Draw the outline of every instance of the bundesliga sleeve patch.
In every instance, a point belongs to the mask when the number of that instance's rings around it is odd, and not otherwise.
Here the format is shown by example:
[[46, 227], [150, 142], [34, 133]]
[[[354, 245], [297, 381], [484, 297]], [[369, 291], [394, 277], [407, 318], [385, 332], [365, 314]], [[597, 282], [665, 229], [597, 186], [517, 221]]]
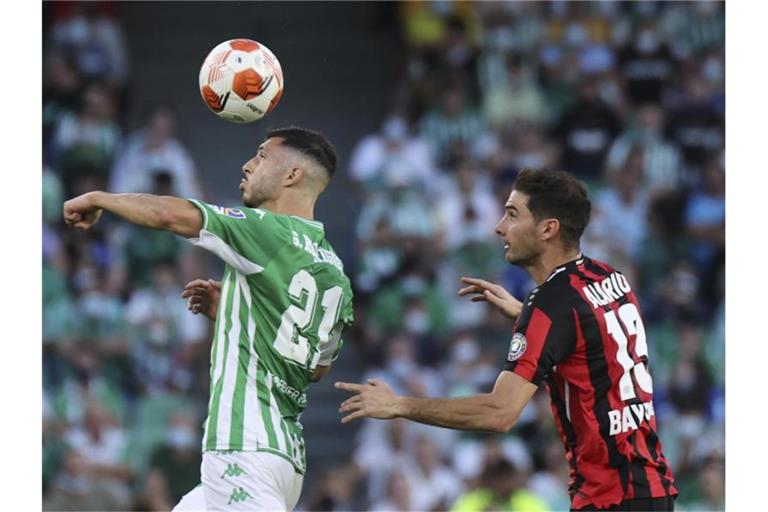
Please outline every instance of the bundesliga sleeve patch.
[[507, 359], [509, 362], [513, 362], [519, 359], [524, 353], [527, 347], [527, 338], [521, 333], [519, 332], [514, 334], [510, 342], [510, 347]]

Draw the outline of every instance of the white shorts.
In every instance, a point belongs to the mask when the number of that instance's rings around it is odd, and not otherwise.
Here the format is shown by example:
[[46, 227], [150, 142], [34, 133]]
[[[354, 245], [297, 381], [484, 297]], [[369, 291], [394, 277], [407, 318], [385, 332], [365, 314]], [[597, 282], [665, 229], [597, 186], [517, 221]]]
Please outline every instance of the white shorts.
[[198, 511], [290, 511], [297, 505], [300, 494], [304, 476], [296, 472], [292, 464], [280, 456], [262, 452], [207, 452], [203, 453], [201, 468], [201, 484], [185, 495], [173, 510], [181, 512]]

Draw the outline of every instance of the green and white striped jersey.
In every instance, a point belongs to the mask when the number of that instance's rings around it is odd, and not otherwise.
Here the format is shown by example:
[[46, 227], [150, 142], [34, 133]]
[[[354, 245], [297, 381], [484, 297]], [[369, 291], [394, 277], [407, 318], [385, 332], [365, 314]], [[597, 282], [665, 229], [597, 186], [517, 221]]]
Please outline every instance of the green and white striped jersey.
[[267, 210], [250, 208], [223, 208], [195, 200], [190, 200], [203, 212], [204, 222], [198, 238], [189, 241], [212, 252], [226, 262], [211, 354], [211, 379], [208, 415], [204, 425], [203, 450], [265, 451], [286, 457], [301, 474], [306, 468], [304, 443], [299, 418], [306, 405], [306, 390], [317, 365], [329, 366], [337, 356], [342, 344], [340, 336], [344, 327], [353, 321], [351, 287], [341, 262], [325, 238], [323, 224], [295, 216], [278, 215]]

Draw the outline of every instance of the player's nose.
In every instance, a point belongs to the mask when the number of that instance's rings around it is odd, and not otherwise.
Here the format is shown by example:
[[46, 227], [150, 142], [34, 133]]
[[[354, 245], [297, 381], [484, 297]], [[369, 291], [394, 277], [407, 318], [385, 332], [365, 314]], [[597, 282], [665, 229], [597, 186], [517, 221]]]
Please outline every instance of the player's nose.
[[494, 232], [500, 237], [503, 238], [504, 236], [504, 232], [501, 227], [502, 225], [503, 219], [496, 224], [494, 228]]

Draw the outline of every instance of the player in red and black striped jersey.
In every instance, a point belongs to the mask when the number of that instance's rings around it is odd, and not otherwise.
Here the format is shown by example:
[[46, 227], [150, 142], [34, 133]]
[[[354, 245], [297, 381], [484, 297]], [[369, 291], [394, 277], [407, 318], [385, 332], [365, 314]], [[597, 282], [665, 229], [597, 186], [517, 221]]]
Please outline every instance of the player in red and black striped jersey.
[[[637, 299], [626, 278], [607, 264], [583, 256], [557, 267], [545, 281], [529, 294], [516, 323], [505, 368], [536, 385], [546, 383], [550, 394], [553, 416], [566, 450], [571, 469], [570, 491], [573, 508], [616, 504], [625, 500], [667, 497], [676, 494], [671, 473], [656, 432], [652, 383], [647, 367], [648, 349]], [[644, 505], [641, 510], [653, 510]]]
[[522, 303], [497, 284], [474, 278], [461, 278], [465, 285], [458, 294], [495, 305], [515, 323], [506, 362], [491, 393], [453, 399], [399, 397], [382, 381], [374, 379], [365, 384], [336, 383], [337, 387], [354, 393], [341, 406], [342, 424], [363, 416], [384, 419], [402, 417], [428, 424], [457, 429], [506, 432], [514, 425], [521, 411], [540, 385], [545, 382], [551, 396], [553, 414], [571, 469], [570, 493], [572, 510], [672, 510], [677, 491], [656, 431], [652, 380], [648, 370], [648, 350], [639, 304], [626, 278], [610, 266], [582, 255], [578, 243], [589, 219], [591, 207], [584, 184], [563, 172], [521, 170], [505, 207], [505, 214], [494, 230], [504, 242], [505, 260], [526, 269], [538, 285]]

